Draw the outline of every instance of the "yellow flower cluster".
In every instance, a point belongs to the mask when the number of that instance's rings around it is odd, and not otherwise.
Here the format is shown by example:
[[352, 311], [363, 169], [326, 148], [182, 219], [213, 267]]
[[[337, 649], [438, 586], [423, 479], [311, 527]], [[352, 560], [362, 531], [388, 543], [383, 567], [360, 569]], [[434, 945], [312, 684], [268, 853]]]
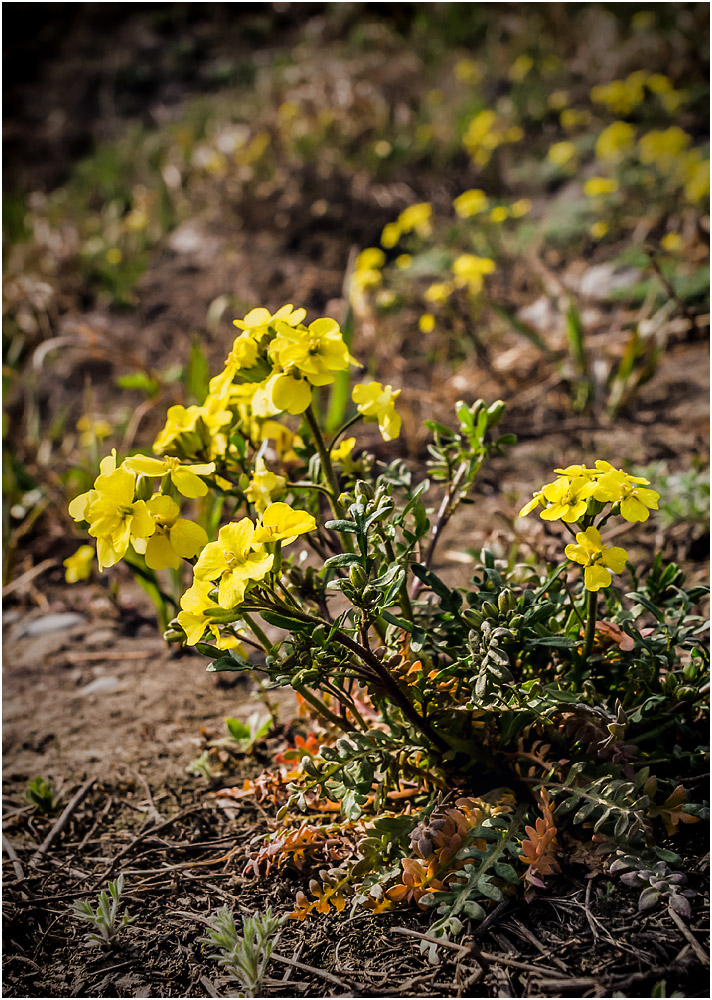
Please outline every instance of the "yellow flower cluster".
[[588, 511], [590, 500], [619, 505], [620, 514], [629, 522], [644, 521], [648, 519], [650, 509], [658, 510], [659, 493], [645, 487], [649, 485], [648, 479], [629, 475], [603, 460], [597, 460], [593, 470], [579, 464], [556, 470], [558, 477], [554, 482], [544, 485], [521, 510], [519, 516], [524, 516], [541, 506], [540, 517], [548, 521], [561, 520], [571, 523], [580, 521]]
[[508, 126], [497, 114], [494, 110], [486, 109], [480, 112], [470, 120], [463, 136], [463, 145], [477, 166], [483, 167], [488, 164], [495, 149], [503, 144], [521, 141], [524, 136], [523, 130], [518, 126]]
[[[99, 569], [112, 566], [125, 556], [130, 546], [145, 557], [147, 565], [152, 569], [178, 568], [183, 558], [193, 558], [208, 540], [204, 529], [199, 525], [181, 518], [179, 505], [168, 495], [153, 492], [148, 481], [151, 477], [160, 476], [172, 481], [177, 490], [185, 496], [194, 497], [205, 495], [207, 487], [201, 477], [211, 475], [215, 468], [214, 463], [188, 466], [173, 458], [164, 461], [144, 456], [130, 458], [117, 468], [115, 451], [100, 462], [100, 473], [91, 490], [76, 497], [69, 505], [69, 513], [76, 522], [87, 521], [89, 534], [96, 538]], [[86, 571], [86, 560], [76, 559], [67, 569], [80, 578], [80, 573]]]
[[662, 74], [651, 74], [643, 69], [632, 73], [624, 80], [614, 80], [608, 84], [594, 86], [591, 91], [591, 98], [594, 103], [602, 104], [615, 114], [628, 115], [646, 100], [646, 91], [656, 96], [668, 113], [674, 114], [686, 99], [686, 93], [675, 89], [669, 78]]
[[423, 239], [432, 233], [432, 206], [428, 201], [409, 206], [400, 214], [395, 222], [388, 223], [384, 228], [381, 235], [381, 245], [388, 249], [395, 247], [403, 236], [412, 232]]
[[[249, 585], [263, 580], [273, 567], [275, 554], [267, 548], [277, 542], [287, 546], [299, 536], [316, 528], [316, 522], [313, 516], [305, 512], [293, 510], [288, 504], [272, 503], [263, 511], [261, 522], [256, 524], [249, 518], [227, 524], [220, 529], [217, 540], [206, 544], [194, 568], [194, 582], [181, 599], [181, 611], [176, 618], [186, 634], [188, 645], [194, 645], [201, 640], [208, 624], [205, 615], [220, 608], [228, 610], [242, 603]], [[218, 600], [214, 601], [211, 594], [217, 586]], [[209, 626], [217, 638], [217, 626]]]

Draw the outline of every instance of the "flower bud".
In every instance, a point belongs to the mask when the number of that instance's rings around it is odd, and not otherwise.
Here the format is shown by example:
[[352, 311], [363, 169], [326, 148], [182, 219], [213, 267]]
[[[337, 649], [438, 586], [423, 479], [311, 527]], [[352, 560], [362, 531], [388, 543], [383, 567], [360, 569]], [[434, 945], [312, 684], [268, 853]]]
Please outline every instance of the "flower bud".
[[500, 421], [507, 405], [501, 400], [497, 400], [488, 407], [487, 412], [489, 429], [495, 428]]
[[357, 498], [369, 500], [373, 499], [374, 494], [373, 490], [369, 484], [362, 480], [358, 480], [355, 486], [354, 493]]
[[498, 595], [498, 605], [500, 612], [504, 613], [510, 610], [514, 607], [514, 597], [510, 589], [505, 589]]
[[359, 590], [366, 586], [368, 582], [367, 576], [363, 568], [359, 565], [352, 565], [349, 571], [349, 578], [352, 585], [355, 589]]

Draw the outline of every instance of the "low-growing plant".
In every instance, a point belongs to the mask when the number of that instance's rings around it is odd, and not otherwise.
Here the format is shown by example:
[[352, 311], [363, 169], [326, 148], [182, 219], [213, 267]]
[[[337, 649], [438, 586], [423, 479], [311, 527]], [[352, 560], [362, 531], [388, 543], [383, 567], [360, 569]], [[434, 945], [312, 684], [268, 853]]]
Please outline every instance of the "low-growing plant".
[[37, 776], [32, 781], [28, 782], [25, 791], [25, 798], [31, 804], [40, 812], [46, 815], [51, 815], [55, 813], [59, 810], [61, 803], [61, 796], [57, 794], [50, 781], [46, 780], [41, 776]]
[[[453, 588], [433, 570], [437, 544], [460, 503], [467, 501], [484, 462], [515, 440], [496, 431], [505, 411], [502, 402], [458, 402], [454, 428], [430, 420], [429, 478], [418, 481], [404, 461], [378, 459], [345, 434], [360, 420], [375, 423], [386, 443], [399, 437], [398, 390], [373, 381], [355, 385], [343, 425], [327, 438], [321, 415], [329, 409], [319, 393], [355, 364], [336, 321], [322, 317], [305, 326], [305, 311], [286, 305], [273, 314], [260, 307], [235, 322], [240, 333], [201, 405], [172, 406], [151, 455], [107, 456], [92, 489], [71, 501], [70, 512], [95, 538], [100, 569], [140, 557], [155, 574], [189, 562], [194, 577], [165, 636], [210, 658], [210, 671], [260, 671], [267, 687], [292, 686], [310, 730], [244, 789], [276, 813], [272, 831], [252, 844], [246, 871], [258, 874], [288, 866], [311, 876], [295, 896], [294, 919], [362, 906], [376, 913], [411, 904], [435, 913], [432, 935], [444, 939], [525, 884], [530, 894], [560, 870], [563, 826], [613, 851], [645, 849], [706, 814], [702, 803], [690, 803], [678, 777], [702, 769], [708, 652], [698, 605], [707, 588], [687, 587], [680, 568], [656, 558], [645, 574], [607, 536], [610, 527], [646, 522], [661, 498], [645, 477], [628, 474], [604, 459], [561, 467], [521, 510], [571, 534], [558, 565], [519, 565], [482, 549], [470, 584]], [[182, 516], [183, 498], [202, 502], [196, 522]], [[237, 741], [259, 739], [257, 720], [253, 732], [234, 727]], [[303, 548], [290, 558], [285, 549], [299, 539]], [[613, 575], [631, 582], [618, 589]]]
[[224, 905], [209, 919], [207, 936], [197, 939], [201, 943], [211, 946], [217, 952], [211, 956], [240, 983], [243, 990], [238, 996], [253, 997], [261, 995], [263, 978], [271, 956], [278, 942], [283, 920], [272, 913], [271, 907], [261, 914], [257, 912], [250, 916], [244, 915], [242, 921], [242, 935], [237, 930], [233, 916], [228, 907]]
[[79, 900], [74, 902], [71, 907], [71, 912], [76, 918], [88, 922], [95, 930], [86, 935], [87, 941], [102, 945], [111, 945], [121, 930], [135, 922], [137, 918], [129, 916], [125, 911], [120, 919], [118, 913], [120, 901], [124, 886], [124, 876], [120, 875], [117, 879], [108, 883], [107, 890], [103, 890], [99, 893], [96, 909], [86, 900]]

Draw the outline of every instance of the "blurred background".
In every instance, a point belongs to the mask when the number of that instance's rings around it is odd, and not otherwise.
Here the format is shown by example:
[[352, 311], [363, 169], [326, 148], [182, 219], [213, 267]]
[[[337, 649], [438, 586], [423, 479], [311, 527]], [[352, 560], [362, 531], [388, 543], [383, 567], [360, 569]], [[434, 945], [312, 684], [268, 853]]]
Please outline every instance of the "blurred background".
[[709, 7], [701, 3], [613, 4], [316, 3], [8, 5], [4, 39], [3, 336], [4, 363], [3, 541], [5, 586], [45, 562], [43, 587], [35, 577], [13, 595], [42, 605], [46, 585], [62, 585], [62, 561], [79, 543], [65, 503], [93, 481], [99, 456], [149, 447], [171, 403], [202, 402], [208, 376], [219, 370], [233, 338], [232, 320], [258, 304], [275, 309], [288, 301], [344, 323], [371, 376], [400, 387], [405, 431], [398, 445], [365, 439], [377, 453], [424, 459], [424, 417], [448, 418], [457, 399], [506, 399], [507, 424], [523, 442], [510, 460], [501, 460], [483, 486], [492, 500], [468, 529], [486, 535], [513, 521], [518, 505], [556, 464], [597, 456], [653, 471], [670, 499], [653, 529], [678, 558], [705, 559], [708, 449]]

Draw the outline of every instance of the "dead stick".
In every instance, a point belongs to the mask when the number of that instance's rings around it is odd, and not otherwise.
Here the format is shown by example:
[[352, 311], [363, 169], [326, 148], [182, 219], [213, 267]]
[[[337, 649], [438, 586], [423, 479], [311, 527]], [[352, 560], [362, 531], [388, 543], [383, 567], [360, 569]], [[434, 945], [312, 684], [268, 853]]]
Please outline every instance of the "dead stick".
[[709, 959], [705, 951], [679, 916], [669, 905], [668, 912], [673, 921], [677, 926], [697, 956], [704, 965], [709, 965]]
[[2, 596], [5, 597], [18, 590], [49, 569], [60, 564], [53, 558], [49, 558], [24, 573], [2, 589]]
[[405, 928], [391, 928], [392, 931], [421, 939], [456, 950], [462, 954], [471, 953], [477, 962], [481, 958], [489, 963], [505, 965], [524, 970], [541, 974], [547, 974], [559, 980], [569, 978], [562, 974], [558, 974], [549, 969], [483, 951], [478, 953], [476, 949], [472, 949], [465, 945], [459, 945], [453, 942], [443, 940]]
[[30, 866], [35, 867], [66, 827], [73, 813], [85, 798], [95, 783], [96, 778], [89, 778], [80, 788], [67, 805], [47, 835], [45, 839], [31, 859]]
[[216, 991], [214, 986], [205, 976], [201, 976], [200, 981], [207, 993], [209, 997], [215, 998], [219, 998], [220, 994]]
[[2, 839], [3, 847], [5, 850], [12, 863], [18, 882], [24, 880], [25, 876], [23, 868], [18, 856], [14, 848], [5, 835], [3, 834]]

